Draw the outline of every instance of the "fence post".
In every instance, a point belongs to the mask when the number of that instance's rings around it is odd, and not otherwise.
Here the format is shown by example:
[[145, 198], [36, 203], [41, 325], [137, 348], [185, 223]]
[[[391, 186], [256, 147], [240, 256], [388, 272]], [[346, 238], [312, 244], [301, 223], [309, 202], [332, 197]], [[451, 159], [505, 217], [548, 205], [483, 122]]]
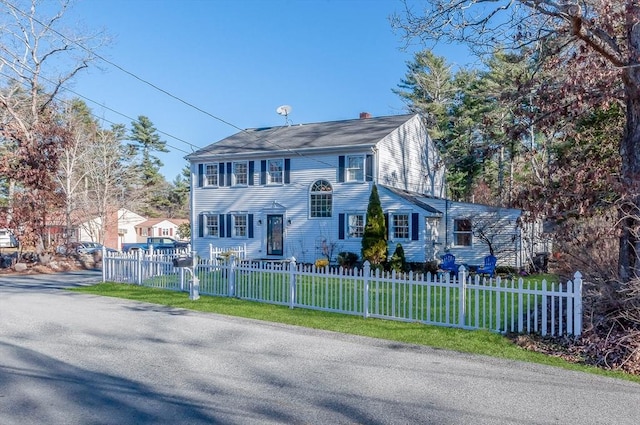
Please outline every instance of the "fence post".
[[368, 259], [363, 265], [363, 315], [365, 318], [369, 317], [369, 297], [370, 287], [371, 267]]
[[107, 256], [106, 258], [107, 251], [105, 246], [103, 246], [102, 249], [102, 281], [103, 283], [106, 282], [106, 278], [107, 260]]
[[578, 270], [574, 275], [573, 288], [574, 310], [573, 315], [574, 313], [573, 321], [574, 319], [574, 336], [580, 336], [582, 332], [582, 316], [583, 312], [582, 301], [582, 287], [583, 289], [582, 275]]
[[228, 267], [228, 297], [235, 297], [236, 270], [236, 258], [234, 255], [230, 255], [228, 261], [223, 262], [223, 267]]
[[460, 328], [466, 326], [466, 285], [467, 287], [466, 278], [467, 274], [464, 265], [461, 265], [458, 270], [459, 290], [459, 305], [458, 307], [459, 311], [459, 315], [458, 319]]
[[289, 305], [290, 309], [293, 309], [295, 305], [296, 293], [296, 277], [297, 265], [295, 257], [292, 256], [289, 263], [288, 262], [289, 269], [290, 291], [289, 296], [290, 300], [289, 301]]
[[142, 268], [143, 254], [144, 256], [143, 250], [137, 250], [136, 255], [137, 253], [136, 272], [136, 284], [138, 285], [142, 285]]

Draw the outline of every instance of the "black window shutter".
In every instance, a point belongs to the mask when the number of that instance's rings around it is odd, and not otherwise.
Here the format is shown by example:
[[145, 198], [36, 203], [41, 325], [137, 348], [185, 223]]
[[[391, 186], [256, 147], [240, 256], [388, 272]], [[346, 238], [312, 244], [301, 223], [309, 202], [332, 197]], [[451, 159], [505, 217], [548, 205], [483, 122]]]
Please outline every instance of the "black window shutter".
[[224, 236], [225, 238], [225, 218], [224, 214], [220, 214], [219, 217], [219, 237], [223, 238]]
[[204, 216], [203, 214], [199, 214], [198, 219], [199, 237], [204, 237]]
[[233, 163], [229, 162], [227, 164], [227, 175], [226, 186], [231, 186], [232, 184], [232, 164]]
[[230, 214], [228, 214], [226, 218], [227, 218], [226, 229], [227, 236], [228, 238], [232, 237], [232, 215]]
[[390, 214], [386, 213], [384, 215], [385, 224], [387, 239], [391, 238], [390, 230], [389, 225], [389, 215]]
[[254, 166], [254, 161], [249, 161], [248, 172], [248, 185], [254, 185], [254, 179], [253, 179], [255, 164]]
[[411, 224], [412, 228], [412, 234], [411, 239], [414, 240], [419, 240], [419, 214], [417, 213], [412, 213], [412, 220]]
[[290, 182], [290, 159], [288, 158], [284, 160], [284, 182], [285, 184], [289, 184]]
[[338, 216], [339, 225], [338, 232], [338, 239], [345, 239], [345, 214], [341, 212]]
[[198, 187], [203, 187], [204, 181], [204, 164], [199, 164], [198, 167]]
[[338, 170], [338, 182], [344, 182], [345, 180], [345, 156], [339, 156], [338, 161], [339, 165]]
[[219, 167], [220, 181], [218, 182], [218, 186], [224, 186], [225, 184], [225, 164], [223, 163], [219, 163]]
[[262, 160], [261, 163], [260, 182], [261, 185], [265, 185], [266, 183], [266, 172], [267, 162], [266, 160]]
[[365, 164], [365, 180], [368, 181], [373, 181], [373, 155], [366, 155]]
[[254, 222], [253, 224], [254, 215], [252, 214], [248, 214], [248, 238], [254, 238]]

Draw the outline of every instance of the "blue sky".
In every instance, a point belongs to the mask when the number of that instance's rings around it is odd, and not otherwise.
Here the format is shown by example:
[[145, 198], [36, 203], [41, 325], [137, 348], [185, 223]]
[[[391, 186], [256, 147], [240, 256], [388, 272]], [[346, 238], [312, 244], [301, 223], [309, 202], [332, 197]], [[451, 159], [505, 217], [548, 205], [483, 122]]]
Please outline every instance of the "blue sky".
[[[406, 112], [403, 102], [392, 91], [406, 74], [406, 66], [419, 46], [403, 51], [403, 42], [390, 26], [389, 16], [403, 7], [399, 0], [80, 0], [67, 15], [67, 23], [89, 31], [104, 30], [112, 37], [111, 43], [99, 52], [101, 56], [154, 85], [230, 124], [224, 123], [180, 102], [106, 63], [99, 61], [93, 67], [76, 78], [71, 89], [92, 101], [88, 103], [96, 115], [112, 121], [129, 125], [131, 120], [107, 110], [103, 105], [129, 117], [148, 116], [169, 145], [170, 153], [158, 155], [165, 164], [162, 171], [171, 182], [187, 162], [182, 158], [195, 147], [203, 147], [245, 128], [284, 125], [284, 118], [276, 113], [276, 107], [285, 104], [293, 106], [289, 118], [294, 124], [357, 118], [360, 112], [368, 112], [375, 116], [393, 115]], [[467, 61], [462, 50], [445, 46], [435, 51], [457, 64]]]

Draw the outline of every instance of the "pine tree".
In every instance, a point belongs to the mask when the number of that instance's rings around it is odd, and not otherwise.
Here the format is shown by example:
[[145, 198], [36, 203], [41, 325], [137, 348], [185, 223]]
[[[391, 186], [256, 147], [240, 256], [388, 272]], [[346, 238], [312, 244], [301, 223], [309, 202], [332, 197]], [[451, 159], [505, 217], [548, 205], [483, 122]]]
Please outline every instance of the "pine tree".
[[373, 185], [368, 204], [366, 222], [362, 242], [362, 258], [370, 263], [374, 267], [379, 267], [386, 261], [387, 255], [387, 231], [384, 216], [379, 197], [376, 185]]
[[407, 264], [405, 254], [402, 246], [399, 242], [396, 246], [395, 251], [391, 258], [390, 263], [390, 269], [399, 272], [407, 272]]
[[160, 168], [163, 164], [160, 159], [153, 155], [153, 152], [168, 152], [165, 141], [161, 140], [156, 128], [147, 116], [139, 116], [137, 121], [132, 122], [132, 128], [130, 136], [130, 140], [135, 143], [129, 145], [131, 150], [137, 154], [141, 154], [141, 159], [138, 165], [144, 187], [149, 188], [161, 182], [164, 178], [160, 173]]
[[165, 196], [154, 196], [153, 193], [161, 192], [169, 186], [160, 171], [163, 164], [160, 159], [153, 155], [154, 152], [168, 152], [165, 141], [161, 140], [156, 128], [153, 125], [149, 118], [145, 116], [139, 116], [137, 121], [132, 122], [132, 129], [129, 138], [133, 143], [128, 144], [131, 155], [139, 155], [139, 160], [135, 167], [140, 180], [144, 195], [144, 205], [141, 210], [142, 213], [149, 216], [153, 216], [158, 214], [157, 210], [162, 209], [166, 207], [166, 202], [162, 201]]

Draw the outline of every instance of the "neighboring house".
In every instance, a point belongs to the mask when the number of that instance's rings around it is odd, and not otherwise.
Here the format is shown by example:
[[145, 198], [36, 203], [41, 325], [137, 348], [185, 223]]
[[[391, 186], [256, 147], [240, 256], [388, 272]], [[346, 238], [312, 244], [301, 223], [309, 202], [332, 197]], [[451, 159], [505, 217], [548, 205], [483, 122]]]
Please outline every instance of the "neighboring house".
[[[443, 199], [445, 192], [444, 171], [437, 152], [419, 115], [404, 115], [372, 118], [364, 112], [360, 119], [244, 130], [187, 156], [191, 164], [192, 182], [191, 198], [192, 246], [202, 256], [207, 256], [210, 244], [224, 249], [246, 244], [248, 258], [282, 259], [294, 256], [300, 262], [310, 263], [326, 255], [333, 261], [339, 252], [348, 251], [360, 255], [361, 242], [372, 185], [377, 184], [389, 231], [389, 257], [398, 243], [402, 244], [408, 261], [423, 262], [436, 259], [449, 249], [462, 262], [479, 265], [483, 257], [489, 254], [489, 249], [472, 234], [475, 222], [482, 215], [508, 223], [513, 234], [505, 237], [517, 249], [518, 231], [515, 224], [520, 211], [454, 202]], [[517, 266], [518, 256], [511, 253], [500, 258], [501, 263]]]
[[190, 221], [185, 219], [163, 218], [157, 218], [153, 219], [149, 219], [136, 225], [135, 230], [137, 238], [136, 242], [146, 242], [147, 237], [167, 236], [176, 239], [182, 239], [179, 235], [178, 229], [181, 224], [188, 223]]
[[123, 243], [137, 243], [136, 230], [135, 226], [147, 219], [125, 208], [121, 208], [112, 214], [108, 222], [104, 232], [104, 239], [100, 236], [102, 225], [102, 219], [97, 217], [84, 221], [77, 226], [75, 241], [93, 241], [103, 243], [106, 247], [120, 250]]

